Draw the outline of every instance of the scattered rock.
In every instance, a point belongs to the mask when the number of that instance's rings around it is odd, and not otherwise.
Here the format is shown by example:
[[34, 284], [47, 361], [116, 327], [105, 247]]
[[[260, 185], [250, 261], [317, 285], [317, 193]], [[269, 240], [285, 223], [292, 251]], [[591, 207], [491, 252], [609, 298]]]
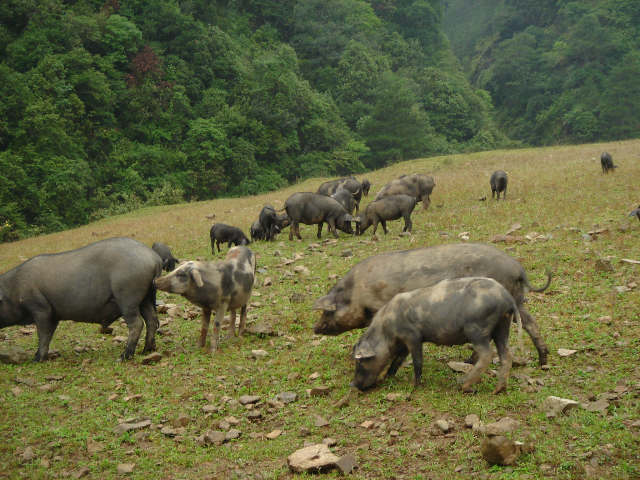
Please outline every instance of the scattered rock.
[[327, 386], [316, 386], [318, 387], [313, 387], [310, 392], [311, 397], [312, 396], [324, 396], [329, 394], [331, 389]]
[[306, 266], [300, 265], [298, 265], [294, 267], [294, 272], [299, 273], [305, 276], [311, 275], [310, 274], [310, 270]]
[[256, 350], [252, 350], [252, 355], [255, 359], [259, 360], [269, 356], [269, 354], [266, 350], [260, 349]]
[[576, 351], [578, 350], [566, 349], [558, 349], [558, 355], [562, 357], [568, 357], [578, 352]]
[[27, 446], [24, 451], [21, 455], [22, 462], [26, 463], [31, 461], [36, 458], [35, 452], [31, 446]]
[[502, 417], [498, 422], [490, 423], [485, 426], [485, 434], [488, 436], [497, 436], [501, 435], [505, 433], [514, 432], [519, 426], [518, 422], [509, 417]]
[[352, 257], [354, 254], [350, 249], [346, 249], [341, 253], [341, 257], [346, 258]]
[[457, 372], [464, 373], [468, 373], [473, 369], [474, 365], [469, 364], [461, 362], [456, 362], [452, 361], [448, 363], [448, 365], [451, 369]]
[[279, 437], [282, 433], [282, 431], [280, 430], [275, 430], [265, 435], [266, 438], [269, 439], [274, 439]]
[[360, 426], [368, 430], [372, 429], [374, 426], [375, 425], [373, 421], [367, 420], [360, 424]]
[[386, 395], [386, 400], [392, 402], [398, 401], [402, 399], [404, 396], [404, 395], [397, 393], [390, 393]]
[[250, 421], [255, 422], [259, 421], [262, 417], [262, 413], [258, 410], [253, 410], [247, 414], [247, 419]]
[[437, 428], [444, 433], [448, 433], [451, 427], [450, 427], [449, 423], [445, 420], [441, 419], [442, 420], [437, 420], [434, 424], [436, 428]]
[[330, 424], [327, 420], [322, 417], [318, 416], [316, 416], [315, 426], [319, 428], [322, 427], [326, 426]]
[[218, 446], [222, 445], [226, 439], [226, 433], [221, 431], [208, 431], [204, 436], [204, 440], [206, 444]]
[[506, 233], [506, 235], [511, 235], [522, 228], [521, 224], [517, 223], [516, 223], [512, 225]]
[[470, 414], [465, 417], [465, 426], [469, 428], [471, 428], [476, 422], [480, 421], [480, 419], [478, 415], [474, 414]]
[[493, 436], [485, 439], [482, 444], [481, 450], [484, 459], [491, 464], [496, 464], [504, 466], [511, 466], [515, 465], [520, 455], [520, 452], [515, 443], [506, 437], [502, 436]]
[[115, 427], [113, 431], [115, 435], [120, 436], [129, 431], [135, 431], [151, 427], [151, 420], [144, 420], [137, 423], [122, 423]]
[[594, 412], [606, 412], [610, 404], [607, 400], [603, 399], [602, 399], [595, 402], [593, 402], [589, 403], [587, 407], [587, 411]]
[[172, 426], [175, 428], [185, 427], [189, 422], [189, 417], [183, 414], [181, 414], [175, 419], [171, 422]]
[[104, 447], [104, 445], [100, 443], [95, 441], [90, 437], [87, 438], [87, 443], [86, 447], [87, 451], [90, 455], [96, 453], [103, 451]]
[[275, 332], [272, 326], [268, 323], [264, 323], [262, 324], [254, 325], [247, 327], [246, 331], [250, 334], [255, 335], [274, 336]]
[[322, 443], [330, 447], [333, 447], [337, 445], [337, 440], [334, 439], [330, 437], [329, 437], [322, 439]]
[[295, 472], [317, 472], [333, 468], [340, 459], [332, 453], [327, 445], [321, 444], [316, 444], [299, 450], [291, 454], [287, 459], [287, 463], [290, 469]]
[[0, 347], [0, 363], [14, 365], [19, 365], [23, 364], [28, 361], [30, 357], [28, 353], [22, 348], [18, 346]]
[[135, 465], [136, 464], [118, 464], [117, 467], [117, 475], [122, 476], [132, 473], [134, 469]]
[[225, 435], [225, 441], [229, 441], [240, 437], [242, 433], [240, 430], [234, 429], [230, 429]]
[[14, 387], [10, 390], [15, 397], [17, 397], [21, 395], [23, 391], [22, 390], [22, 389], [16, 386], [17, 387]]
[[259, 402], [261, 398], [260, 396], [242, 395], [238, 400], [241, 405], [254, 404]]
[[159, 363], [162, 360], [163, 356], [158, 352], [154, 352], [144, 357], [141, 361], [142, 365], [147, 365], [155, 363]]
[[42, 393], [48, 393], [54, 390], [55, 390], [55, 386], [53, 384], [49, 383], [38, 387], [38, 390]]
[[342, 457], [336, 462], [336, 466], [340, 472], [344, 475], [351, 473], [354, 469], [359, 467], [358, 461], [355, 456], [349, 454]]
[[553, 416], [557, 415], [561, 413], [566, 414], [571, 410], [578, 407], [579, 403], [573, 400], [565, 399], [558, 397], [552, 396], [548, 396], [545, 400], [542, 405], [542, 409], [549, 415], [550, 414]]
[[612, 263], [610, 259], [604, 258], [597, 258], [595, 264], [595, 270], [598, 272], [609, 272], [614, 271], [614, 268]]
[[297, 398], [297, 394], [293, 392], [286, 391], [276, 395], [275, 400], [281, 401], [282, 403], [287, 404], [294, 402]]

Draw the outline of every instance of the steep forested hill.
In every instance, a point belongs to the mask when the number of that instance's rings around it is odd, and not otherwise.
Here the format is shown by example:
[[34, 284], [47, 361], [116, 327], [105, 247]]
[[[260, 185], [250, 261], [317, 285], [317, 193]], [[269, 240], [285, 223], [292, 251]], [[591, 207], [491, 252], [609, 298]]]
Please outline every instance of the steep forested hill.
[[640, 38], [640, 3], [636, 0], [596, 0], [587, 2], [563, 0], [446, 0], [443, 28], [473, 85], [490, 93], [499, 124], [510, 137], [535, 145], [570, 143], [637, 138], [640, 134]]
[[283, 0], [231, 1], [189, 0], [8, 0], [0, 3], [0, 241], [61, 229], [144, 205], [260, 193], [309, 176], [352, 174], [404, 159], [441, 153], [497, 148], [507, 141], [491, 124], [489, 96], [471, 90], [441, 30], [443, 7], [438, 0]]

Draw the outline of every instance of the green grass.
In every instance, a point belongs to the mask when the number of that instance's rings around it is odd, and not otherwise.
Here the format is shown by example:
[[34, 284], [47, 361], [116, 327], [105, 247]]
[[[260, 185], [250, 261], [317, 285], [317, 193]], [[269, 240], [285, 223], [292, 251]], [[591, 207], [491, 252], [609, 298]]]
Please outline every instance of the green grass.
[[[587, 468], [595, 468], [597, 478], [638, 478], [640, 474], [640, 430], [629, 425], [640, 418], [640, 333], [637, 289], [618, 295], [612, 288], [640, 279], [638, 266], [619, 262], [623, 258], [639, 259], [640, 222], [625, 216], [640, 203], [637, 189], [639, 140], [609, 144], [493, 152], [409, 161], [365, 175], [374, 185], [363, 207], [385, 183], [403, 173], [430, 173], [437, 179], [429, 211], [415, 210], [413, 237], [398, 237], [402, 222], [390, 222], [391, 233], [372, 243], [369, 231], [362, 237], [341, 236], [337, 245], [317, 241], [314, 226], [302, 228], [303, 241], [288, 241], [288, 230], [273, 244], [252, 244], [260, 269], [265, 267], [273, 285], [256, 287], [249, 313], [250, 323], [269, 322], [279, 334], [273, 337], [246, 336], [231, 342], [225, 339], [214, 357], [195, 349], [200, 317], [189, 320], [159, 316], [168, 334], [157, 338], [158, 350], [165, 356], [159, 365], [142, 366], [141, 344], [133, 361], [115, 363], [124, 346], [97, 332], [97, 326], [62, 322], [50, 345], [61, 356], [42, 364], [0, 365], [0, 478], [59, 478], [88, 466], [91, 478], [112, 479], [119, 463], [136, 463], [131, 479], [232, 478], [236, 471], [265, 478], [294, 478], [286, 466], [286, 457], [306, 441], [319, 442], [327, 436], [337, 439], [337, 454], [354, 453], [361, 463], [355, 478], [471, 478], [585, 478]], [[463, 395], [447, 362], [467, 358], [467, 348], [425, 346], [423, 385], [411, 388], [412, 367], [402, 367], [395, 378], [364, 394], [342, 410], [333, 406], [346, 392], [354, 371], [349, 351], [362, 332], [349, 332], [337, 337], [314, 337], [311, 327], [319, 315], [310, 306], [335, 283], [328, 275], [343, 276], [356, 262], [378, 252], [457, 242], [459, 233], [468, 231], [471, 241], [487, 242], [493, 234], [504, 234], [514, 222], [523, 225], [518, 234], [552, 234], [552, 240], [509, 245], [525, 267], [534, 286], [544, 284], [547, 267], [553, 269], [553, 284], [544, 294], [528, 293], [527, 309], [535, 315], [551, 351], [549, 371], [540, 370], [532, 343], [523, 336], [531, 363], [512, 369], [543, 381], [537, 390], [511, 377], [507, 395], [492, 396], [496, 378], [484, 375], [475, 394]], [[247, 231], [264, 203], [280, 208], [290, 193], [315, 190], [325, 179], [314, 179], [270, 195], [149, 208], [58, 234], [0, 246], [0, 271], [5, 271], [36, 254], [69, 250], [103, 238], [132, 235], [150, 245], [156, 240], [168, 244], [178, 258], [220, 260], [226, 253], [212, 255], [208, 234], [212, 220], [241, 226]], [[487, 465], [479, 450], [482, 439], [464, 427], [464, 417], [472, 412], [488, 423], [509, 415], [521, 425], [511, 438], [535, 444], [535, 452], [522, 457], [513, 469]], [[605, 416], [579, 409], [556, 419], [547, 419], [540, 406], [547, 396], [554, 395], [587, 403], [592, 395], [611, 392], [620, 383], [629, 389]], [[133, 433], [118, 437], [111, 431], [123, 418], [148, 417], [154, 425], [167, 425], [183, 413], [190, 418], [182, 443], [165, 436], [156, 427], [145, 440], [137, 441]], [[297, 392], [297, 401], [271, 414], [262, 406], [263, 421], [249, 423], [244, 407], [233, 408], [221, 402], [223, 396], [259, 395], [265, 401], [284, 391]], [[241, 438], [219, 447], [198, 447], [194, 440], [230, 414], [240, 419]], [[21, 333], [20, 326], [0, 330], [0, 346], [19, 345], [35, 353], [37, 335]], [[499, 168], [510, 173], [506, 202], [490, 200], [489, 175]], [[454, 424], [452, 436], [430, 436], [433, 422], [442, 417]], [[598, 158], [606, 149], [620, 167], [614, 174], [602, 175]], [[611, 255], [615, 272], [595, 272], [596, 258]], [[38, 391], [50, 374], [64, 377], [49, 394]], [[332, 390], [328, 397], [310, 397], [306, 391], [315, 385], [329, 385]], [[24, 465], [16, 452], [31, 445], [38, 458]], [[285, 432], [274, 440], [252, 439], [248, 434], [276, 430]], [[159, 299], [194, 310], [182, 297], [159, 293]], [[14, 397], [15, 377], [33, 378], [35, 386], [19, 385], [23, 394]], [[222, 408], [220, 413], [203, 414], [209, 393]], [[585, 242], [581, 235], [596, 228], [608, 228], [595, 241]], [[86, 448], [88, 436], [105, 448], [91, 455]], [[368, 419], [387, 426], [367, 431], [358, 425]], [[251, 349], [267, 349], [269, 358], [252, 360]], [[297, 264], [308, 266], [311, 275], [289, 274]], [[572, 357], [558, 357], [559, 347], [579, 350]], [[394, 444], [388, 432], [401, 421], [400, 435]], [[289, 267], [282, 264], [297, 252], [306, 255]], [[331, 422], [325, 428], [314, 427], [318, 415]], [[115, 335], [127, 335], [127, 327], [115, 322]], [[404, 400], [389, 402], [387, 393], [402, 393]], [[306, 294], [302, 303], [290, 302], [295, 292]], [[355, 253], [351, 258], [340, 257], [347, 247]], [[600, 323], [598, 317], [612, 316], [611, 324]], [[183, 345], [185, 353], [174, 354], [177, 344]], [[309, 436], [300, 436], [301, 427], [309, 428]], [[299, 373], [299, 380], [288, 380], [291, 372]], [[52, 463], [47, 469], [40, 464], [43, 458]], [[86, 347], [80, 354], [73, 351], [75, 346]], [[124, 399], [139, 394], [139, 402]]]

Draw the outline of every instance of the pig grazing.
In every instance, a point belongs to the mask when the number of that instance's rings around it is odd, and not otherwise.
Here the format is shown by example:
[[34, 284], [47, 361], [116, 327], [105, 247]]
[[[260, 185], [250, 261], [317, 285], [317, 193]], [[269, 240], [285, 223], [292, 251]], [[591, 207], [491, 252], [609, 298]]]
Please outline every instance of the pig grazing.
[[364, 196], [368, 196], [371, 186], [371, 184], [369, 180], [368, 179], [364, 179], [361, 184], [362, 188], [362, 193]]
[[244, 233], [240, 228], [220, 223], [216, 223], [211, 227], [210, 234], [212, 249], [212, 254], [215, 254], [215, 247], [217, 244], [218, 252], [220, 252], [220, 244], [225, 242], [228, 244], [228, 248], [231, 248], [231, 245], [240, 246], [248, 245], [250, 242]]
[[524, 307], [524, 288], [537, 292], [545, 290], [551, 283], [550, 273], [546, 285], [536, 289], [531, 285], [521, 264], [507, 253], [492, 245], [480, 243], [448, 244], [422, 248], [377, 254], [359, 262], [336, 283], [329, 293], [317, 299], [313, 306], [313, 310], [323, 310], [322, 316], [313, 327], [316, 334], [335, 335], [357, 328], [364, 328], [370, 324], [374, 314], [389, 300], [400, 293], [430, 286], [444, 279], [473, 276], [492, 278], [502, 284], [515, 300], [519, 310], [524, 328], [530, 336], [538, 352], [541, 365], [546, 364], [549, 350], [540, 333], [536, 320]]
[[267, 241], [273, 241], [275, 238], [277, 221], [276, 214], [274, 207], [270, 205], [264, 206], [259, 215], [259, 221], [263, 231], [264, 237]]
[[345, 189], [351, 192], [354, 198], [354, 203], [357, 214], [359, 211], [359, 206], [362, 196], [362, 186], [355, 177], [351, 176], [323, 183], [318, 189], [316, 193], [325, 196], [331, 196], [341, 189]]
[[433, 177], [422, 174], [413, 174], [415, 175], [404, 176], [392, 181], [384, 186], [376, 196], [374, 202], [386, 197], [393, 195], [404, 194], [414, 197], [417, 202], [423, 202], [423, 210], [426, 210], [430, 204], [430, 195], [435, 187], [435, 183]]
[[152, 246], [152, 249], [161, 257], [162, 261], [163, 269], [168, 272], [174, 271], [176, 264], [180, 262], [173, 256], [169, 247], [159, 242], [155, 242]]
[[146, 335], [144, 353], [155, 350], [155, 335], [158, 325], [155, 303], [156, 290], [153, 284], [154, 277], [160, 276], [162, 271], [162, 260], [156, 252], [139, 241], [129, 238], [112, 238], [97, 242], [75, 250], [61, 253], [36, 256], [0, 276], [0, 327], [35, 324], [38, 335], [38, 349], [34, 361], [39, 362], [47, 358], [52, 337], [61, 320], [100, 324], [104, 328], [122, 316], [129, 329], [128, 340], [120, 360], [133, 357], [143, 326], [142, 316], [146, 325]]
[[332, 198], [314, 193], [301, 192], [291, 195], [285, 202], [284, 207], [288, 216], [291, 220], [291, 228], [289, 234], [289, 239], [293, 240], [294, 233], [301, 240], [299, 229], [300, 222], [307, 225], [318, 224], [318, 230], [317, 237], [321, 238], [322, 227], [324, 222], [328, 224], [335, 238], [339, 238], [336, 228], [348, 234], [353, 234], [353, 230], [350, 223], [355, 218], [348, 214], [342, 205]]
[[492, 192], [492, 200], [497, 191], [497, 200], [499, 200], [500, 194], [503, 191], [503, 199], [506, 199], [506, 195], [508, 180], [507, 173], [501, 170], [500, 170], [493, 173], [490, 179], [490, 184]]
[[612, 156], [607, 152], [605, 152], [601, 154], [601, 164], [603, 172], [604, 173], [608, 173], [609, 169], [613, 172], [615, 168], [618, 168], [618, 166], [613, 164]]
[[250, 228], [250, 231], [251, 241], [254, 242], [258, 240], [262, 240], [264, 237], [264, 232], [260, 223], [258, 219], [257, 221], [254, 222]]
[[520, 318], [517, 306], [513, 298], [501, 284], [490, 278], [465, 277], [443, 280], [431, 286], [396, 295], [377, 312], [368, 328], [356, 344], [353, 353], [356, 365], [354, 379], [350, 385], [363, 390], [375, 384], [380, 374], [388, 364], [387, 377], [393, 377], [409, 353], [412, 357], [414, 372], [414, 386], [418, 385], [422, 376], [423, 358], [422, 343], [429, 342], [438, 345], [457, 345], [471, 343], [479, 359], [472, 370], [459, 379], [464, 391], [468, 391], [492, 362], [493, 354], [490, 343], [492, 339], [497, 347], [501, 365], [494, 394], [506, 390], [507, 380], [512, 363], [512, 358], [508, 345], [510, 325], [514, 319], [520, 325]]
[[363, 212], [358, 215], [355, 219], [357, 227], [356, 234], [361, 235], [367, 230], [369, 226], [373, 225], [372, 235], [375, 233], [379, 222], [382, 226], [385, 234], [389, 234], [386, 225], [386, 221], [391, 220], [396, 220], [400, 218], [404, 218], [405, 224], [403, 232], [412, 232], [412, 223], [410, 217], [417, 203], [415, 198], [407, 195], [402, 194], [387, 197], [369, 204]]
[[354, 198], [352, 193], [345, 189], [341, 189], [337, 191], [337, 192], [330, 196], [332, 198], [339, 202], [350, 215], [352, 216], [355, 204]]
[[243, 335], [245, 329], [247, 304], [251, 296], [256, 268], [256, 261], [255, 256], [249, 248], [242, 246], [230, 249], [225, 261], [215, 262], [188, 262], [182, 265], [168, 275], [156, 279], [153, 284], [160, 290], [181, 295], [203, 310], [200, 336], [196, 345], [199, 348], [205, 347], [210, 324], [211, 312], [215, 311], [214, 325], [212, 330], [211, 347], [211, 353], [215, 352], [219, 344], [219, 333], [226, 311], [231, 311], [228, 338], [233, 338], [235, 332], [236, 310], [240, 308], [240, 319], [239, 336]]
[[277, 233], [283, 232], [281, 231], [292, 223], [289, 217], [286, 213], [282, 213], [284, 214], [277, 214], [276, 219], [276, 227]]
[[628, 216], [629, 217], [633, 216], [637, 216], [640, 221], [640, 206], [639, 204], [638, 208], [634, 209]]

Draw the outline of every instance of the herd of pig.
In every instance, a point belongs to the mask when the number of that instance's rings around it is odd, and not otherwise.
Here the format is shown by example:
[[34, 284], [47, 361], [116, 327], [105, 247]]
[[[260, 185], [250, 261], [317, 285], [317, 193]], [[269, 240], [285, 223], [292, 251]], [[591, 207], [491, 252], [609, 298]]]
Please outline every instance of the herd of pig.
[[[386, 367], [386, 377], [394, 376], [408, 355], [412, 355], [415, 385], [421, 380], [423, 363], [422, 344], [450, 345], [473, 344], [474, 353], [468, 361], [476, 365], [459, 380], [466, 392], [492, 362], [491, 340], [499, 351], [500, 367], [495, 393], [505, 391], [512, 359], [508, 344], [510, 326], [515, 322], [528, 333], [537, 349], [541, 366], [547, 363], [549, 351], [535, 319], [524, 307], [525, 288], [538, 293], [550, 286], [551, 274], [539, 289], [531, 285], [520, 262], [493, 245], [463, 242], [376, 254], [356, 264], [323, 296], [315, 301], [312, 308], [323, 313], [313, 327], [315, 334], [336, 335], [354, 329], [367, 328], [354, 347], [355, 373], [351, 386], [364, 389], [374, 386]], [[111, 238], [60, 254], [38, 255], [0, 276], [0, 327], [35, 324], [39, 338], [35, 361], [47, 359], [50, 342], [61, 319], [100, 324], [104, 329], [121, 316], [130, 330], [121, 361], [133, 357], [144, 324], [147, 330], [143, 352], [154, 351], [158, 319], [156, 309], [156, 289], [179, 294], [202, 309], [202, 322], [197, 347], [206, 347], [212, 312], [216, 312], [209, 341], [212, 354], [219, 347], [221, 325], [227, 310], [230, 314], [228, 338], [235, 336], [236, 312], [240, 310], [239, 336], [244, 334], [247, 312], [256, 273], [256, 257], [246, 245], [251, 243], [240, 228], [214, 223], [210, 233], [213, 253], [224, 242], [230, 247], [226, 260], [217, 262], [188, 261], [180, 265], [167, 246], [156, 242], [151, 248], [132, 238]], [[405, 217], [405, 231], [411, 231], [410, 215], [418, 201], [427, 210], [435, 183], [430, 176], [418, 174], [397, 178], [383, 187], [366, 209], [358, 214], [361, 197], [368, 194], [370, 183], [349, 177], [322, 184], [316, 193], [295, 193], [286, 200], [283, 215], [267, 205], [251, 228], [252, 240], [274, 240], [274, 235], [290, 224], [289, 238], [300, 237], [299, 224], [317, 224], [319, 239], [325, 222], [337, 239], [337, 230], [360, 235], [372, 224], [374, 234], [379, 222], [387, 234], [386, 221]], [[506, 197], [507, 173], [498, 170], [490, 178], [492, 193]], [[603, 173], [615, 168], [609, 154], [602, 154]], [[170, 273], [161, 277], [163, 269]]]

